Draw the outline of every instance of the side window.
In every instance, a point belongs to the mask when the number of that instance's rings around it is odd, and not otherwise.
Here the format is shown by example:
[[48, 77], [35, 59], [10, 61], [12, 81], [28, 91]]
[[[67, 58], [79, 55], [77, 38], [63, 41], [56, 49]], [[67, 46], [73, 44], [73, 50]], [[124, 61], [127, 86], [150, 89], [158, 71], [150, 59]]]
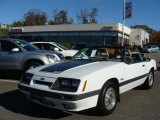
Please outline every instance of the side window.
[[43, 45], [44, 50], [54, 50], [54, 48], [52, 48], [50, 44], [46, 43], [44, 44]]
[[17, 46], [13, 43], [9, 41], [1, 41], [1, 51], [8, 52], [9, 52], [13, 50], [13, 48], [18, 48], [18, 46]]
[[43, 50], [42, 44], [40, 43], [35, 43], [34, 45], [38, 47], [38, 48]]
[[56, 46], [49, 44], [48, 43], [50, 50], [54, 51], [54, 49]]
[[132, 64], [133, 63], [137, 63], [143, 61], [142, 57], [139, 52], [139, 51], [136, 50], [138, 49], [130, 49], [126, 51], [126, 63]]

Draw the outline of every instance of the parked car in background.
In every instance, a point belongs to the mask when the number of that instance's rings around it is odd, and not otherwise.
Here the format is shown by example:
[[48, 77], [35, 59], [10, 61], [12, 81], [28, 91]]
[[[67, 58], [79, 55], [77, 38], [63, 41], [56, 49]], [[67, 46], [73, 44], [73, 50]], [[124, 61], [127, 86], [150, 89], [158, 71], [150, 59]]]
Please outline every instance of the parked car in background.
[[54, 63], [64, 58], [64, 57], [61, 53], [55, 52], [46, 51], [40, 50], [35, 46], [31, 44], [26, 41], [22, 40], [7, 38], [0, 38], [0, 70], [27, 70], [38, 66], [47, 64]]
[[159, 51], [159, 47], [155, 45], [150, 45], [146, 46], [143, 50], [145, 52], [153, 53], [154, 52], [158, 52]]
[[33, 44], [39, 48], [43, 50], [57, 51], [63, 54], [65, 58], [69, 58], [74, 56], [78, 51], [78, 50], [69, 49], [63, 46], [62, 45], [55, 42], [31, 42], [31, 44]]
[[111, 114], [115, 109], [117, 104], [120, 100], [120, 94], [138, 86], [142, 86], [146, 89], [152, 88], [154, 81], [154, 73], [156, 69], [156, 64], [155, 60], [143, 57], [137, 49], [131, 50], [125, 47], [105, 47], [91, 48], [85, 48], [80, 51], [74, 56], [72, 60], [48, 65], [33, 69], [28, 70], [18, 85], [19, 89], [26, 95], [28, 99], [40, 104], [58, 109], [69, 111], [79, 111], [91, 108], [96, 107], [96, 113], [103, 115]]

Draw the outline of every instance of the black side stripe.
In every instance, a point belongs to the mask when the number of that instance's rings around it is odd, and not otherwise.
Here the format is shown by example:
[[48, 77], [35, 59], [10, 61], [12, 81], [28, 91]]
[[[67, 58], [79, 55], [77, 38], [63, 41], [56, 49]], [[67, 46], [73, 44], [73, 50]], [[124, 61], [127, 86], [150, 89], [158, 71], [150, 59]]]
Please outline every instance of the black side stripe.
[[144, 74], [146, 75], [142, 75], [132, 79], [122, 82], [119, 84], [119, 87], [121, 87], [125, 85], [136, 81], [140, 79], [144, 78], [149, 74]]

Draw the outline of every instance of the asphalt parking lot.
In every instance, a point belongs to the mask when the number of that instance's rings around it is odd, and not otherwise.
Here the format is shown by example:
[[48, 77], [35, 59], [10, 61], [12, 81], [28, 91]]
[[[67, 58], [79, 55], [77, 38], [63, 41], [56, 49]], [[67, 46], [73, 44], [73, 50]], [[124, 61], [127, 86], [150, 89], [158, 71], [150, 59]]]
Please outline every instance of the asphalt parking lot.
[[[116, 110], [111, 115], [105, 116], [96, 116], [94, 113], [94, 109], [78, 112], [66, 112], [41, 106], [28, 100], [21, 94], [17, 88], [17, 85], [18, 79], [13, 78], [15, 79], [9, 78], [7, 75], [7, 78], [0, 78], [0, 120], [51, 120], [56, 119], [65, 120], [69, 120], [73, 119], [80, 120], [84, 119], [89, 120], [98, 120], [104, 119], [113, 120], [160, 120], [160, 86], [160, 71], [157, 71], [156, 75], [155, 73], [155, 82], [153, 88], [150, 90], [144, 90], [137, 88], [129, 91], [121, 95], [121, 101], [117, 106]], [[156, 59], [157, 61], [160, 60], [160, 53], [153, 53], [155, 54], [151, 54], [151, 57]]]

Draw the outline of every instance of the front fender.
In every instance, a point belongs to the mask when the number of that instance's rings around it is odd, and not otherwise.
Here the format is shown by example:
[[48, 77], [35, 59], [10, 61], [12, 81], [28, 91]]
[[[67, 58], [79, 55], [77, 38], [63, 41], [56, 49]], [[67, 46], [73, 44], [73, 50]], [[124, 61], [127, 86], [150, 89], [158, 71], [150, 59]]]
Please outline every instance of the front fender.
[[80, 89], [79, 87], [79, 92], [81, 92], [83, 88], [85, 82], [87, 79], [87, 83], [85, 92], [88, 92], [97, 90], [101, 90], [103, 86], [107, 81], [112, 79], [116, 79], [118, 82], [118, 84], [123, 77], [124, 79], [124, 67], [123, 65], [119, 65], [117, 66], [116, 64], [115, 68], [113, 65], [113, 67], [100, 70], [93, 73], [82, 78], [84, 79], [81, 82]]

